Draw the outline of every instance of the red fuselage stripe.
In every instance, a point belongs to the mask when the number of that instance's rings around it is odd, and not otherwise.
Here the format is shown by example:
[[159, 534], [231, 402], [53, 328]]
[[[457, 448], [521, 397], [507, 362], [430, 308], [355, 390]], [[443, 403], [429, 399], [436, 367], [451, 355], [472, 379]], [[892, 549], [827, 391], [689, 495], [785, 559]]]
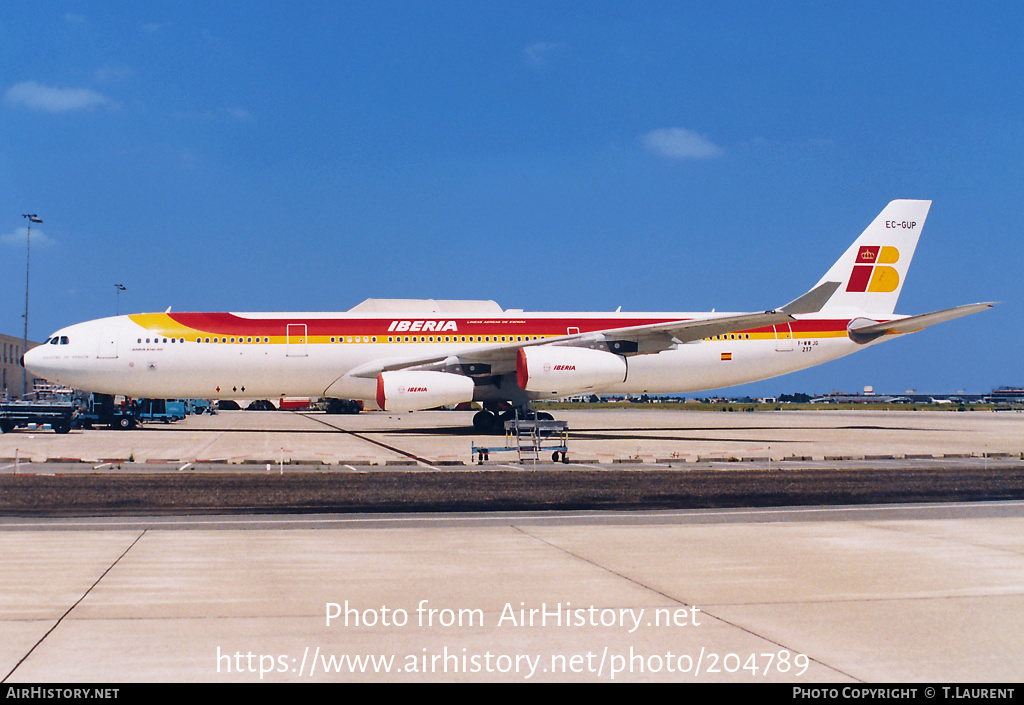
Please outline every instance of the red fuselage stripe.
[[[304, 325], [308, 336], [377, 335], [492, 335], [554, 336], [664, 323], [679, 319], [578, 318], [445, 318], [441, 317], [419, 318], [247, 318], [228, 313], [172, 313], [168, 316], [180, 325], [212, 335], [257, 336], [286, 336], [289, 326]], [[845, 332], [848, 320], [844, 319], [797, 320], [790, 325], [794, 334], [816, 334]], [[741, 331], [745, 333], [775, 333], [775, 327], [768, 326]]]

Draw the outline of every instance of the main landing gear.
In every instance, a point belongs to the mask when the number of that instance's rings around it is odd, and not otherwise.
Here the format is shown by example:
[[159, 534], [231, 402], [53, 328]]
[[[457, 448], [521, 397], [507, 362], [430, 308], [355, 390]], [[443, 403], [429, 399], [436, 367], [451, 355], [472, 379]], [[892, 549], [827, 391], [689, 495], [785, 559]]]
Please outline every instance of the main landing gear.
[[[473, 419], [473, 425], [475, 430], [481, 433], [503, 433], [506, 421], [517, 419], [517, 408], [498, 412], [484, 410], [477, 413]], [[551, 414], [544, 412], [538, 412], [529, 408], [519, 408], [518, 413], [518, 419], [554, 420]]]
[[529, 417], [525, 418], [521, 409], [499, 414], [484, 411], [477, 415], [484, 424], [497, 424], [510, 413], [511, 419], [501, 424], [505, 434], [505, 447], [478, 447], [475, 443], [471, 444], [471, 453], [476, 456], [478, 465], [488, 460], [491, 452], [516, 452], [520, 463], [530, 460], [534, 463], [540, 462], [542, 454], [551, 452], [552, 462], [568, 463], [568, 424], [564, 421], [554, 421], [549, 414], [527, 410]]

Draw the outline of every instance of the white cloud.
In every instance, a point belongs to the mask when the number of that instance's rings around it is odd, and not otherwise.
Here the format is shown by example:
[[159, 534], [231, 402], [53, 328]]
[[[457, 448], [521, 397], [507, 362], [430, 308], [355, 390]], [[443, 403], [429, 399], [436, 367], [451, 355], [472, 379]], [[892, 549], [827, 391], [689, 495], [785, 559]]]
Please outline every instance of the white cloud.
[[256, 118], [252, 113], [245, 109], [241, 108], [231, 108], [226, 111], [230, 117], [241, 122], [255, 122]]
[[536, 42], [524, 48], [523, 52], [529, 63], [539, 66], [544, 64], [550, 54], [560, 47], [560, 44], [547, 42]]
[[43, 85], [34, 81], [25, 81], [14, 85], [5, 92], [5, 100], [8, 104], [35, 110], [55, 113], [94, 108], [113, 103], [107, 97], [91, 89], [79, 88], [63, 88]]
[[94, 72], [95, 80], [101, 83], [126, 80], [134, 76], [135, 70], [123, 65], [105, 65]]
[[[13, 233], [0, 235], [0, 243], [9, 246], [13, 246], [25, 248], [28, 235], [28, 227], [20, 227], [15, 229]], [[43, 231], [37, 228], [33, 228], [31, 236], [31, 244], [33, 247], [38, 246], [46, 247], [54, 244], [54, 240], [46, 235]]]
[[660, 156], [673, 159], [710, 159], [719, 157], [724, 154], [724, 150], [704, 136], [686, 128], [664, 128], [649, 131], [642, 138], [644, 146], [651, 152]]

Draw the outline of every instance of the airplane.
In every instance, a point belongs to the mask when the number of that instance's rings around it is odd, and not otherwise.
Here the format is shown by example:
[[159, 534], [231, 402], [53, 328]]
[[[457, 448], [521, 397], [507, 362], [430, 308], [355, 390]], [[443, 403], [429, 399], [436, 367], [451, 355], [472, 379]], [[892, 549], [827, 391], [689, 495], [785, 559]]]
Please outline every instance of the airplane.
[[35, 375], [80, 390], [142, 398], [260, 399], [293, 396], [375, 402], [381, 410], [407, 412], [476, 401], [482, 404], [472, 423], [482, 434], [496, 430], [515, 412], [531, 413], [531, 402], [581, 394], [683, 393], [719, 388], [770, 378], [823, 363], [937, 323], [990, 309], [995, 303], [977, 303], [914, 316], [898, 315], [893, 312], [932, 201], [903, 199], [890, 202], [808, 293], [776, 309], [746, 313], [529, 312], [503, 308], [493, 301], [465, 301], [368, 299], [344, 313], [142, 313], [93, 320], [65, 327], [24, 355], [24, 366]]

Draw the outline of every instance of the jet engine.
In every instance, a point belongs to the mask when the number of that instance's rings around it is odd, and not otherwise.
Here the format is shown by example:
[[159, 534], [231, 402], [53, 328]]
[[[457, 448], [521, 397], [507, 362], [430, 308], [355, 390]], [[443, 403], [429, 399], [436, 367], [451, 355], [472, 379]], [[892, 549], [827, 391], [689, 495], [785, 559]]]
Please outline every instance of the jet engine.
[[462, 375], [433, 371], [386, 371], [378, 374], [376, 400], [381, 409], [389, 411], [412, 411], [472, 401], [474, 393], [474, 383], [472, 378]]
[[586, 348], [546, 346], [540, 347], [521, 348], [517, 354], [517, 379], [520, 387], [526, 391], [562, 395], [566, 395], [623, 382], [627, 375], [627, 364], [625, 358], [613, 353]]

